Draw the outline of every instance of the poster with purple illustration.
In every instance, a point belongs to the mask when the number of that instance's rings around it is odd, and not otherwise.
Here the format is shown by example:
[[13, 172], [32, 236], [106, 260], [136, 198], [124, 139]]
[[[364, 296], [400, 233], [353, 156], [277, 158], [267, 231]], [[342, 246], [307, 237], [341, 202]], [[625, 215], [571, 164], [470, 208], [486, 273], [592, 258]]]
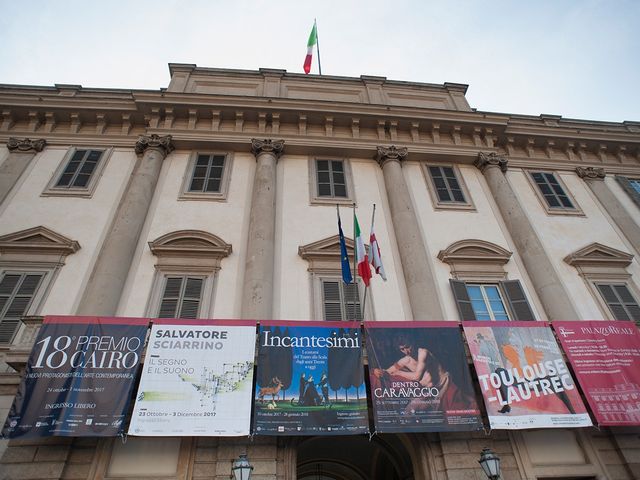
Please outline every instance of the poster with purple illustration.
[[264, 435], [337, 435], [360, 434], [368, 432], [368, 422], [366, 392], [362, 359], [362, 342], [359, 322], [262, 321], [259, 328], [258, 360], [254, 407], [254, 433]]

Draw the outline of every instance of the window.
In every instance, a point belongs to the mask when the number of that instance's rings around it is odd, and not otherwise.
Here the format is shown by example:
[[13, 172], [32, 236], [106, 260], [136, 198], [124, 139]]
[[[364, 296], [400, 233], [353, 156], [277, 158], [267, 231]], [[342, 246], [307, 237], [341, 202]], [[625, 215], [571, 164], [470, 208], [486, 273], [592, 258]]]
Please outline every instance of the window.
[[226, 153], [214, 152], [196, 152], [190, 157], [180, 198], [182, 199], [203, 200], [225, 200], [228, 192], [229, 174], [231, 160], [231, 156]]
[[72, 155], [63, 172], [56, 183], [55, 188], [86, 188], [92, 175], [98, 164], [103, 153], [101, 150], [89, 150], [77, 149]]
[[156, 258], [156, 273], [146, 309], [147, 315], [162, 318], [211, 318], [213, 314], [214, 289], [218, 272], [222, 266], [222, 260], [231, 253], [232, 247], [217, 236], [207, 232], [194, 230], [184, 230], [168, 233], [149, 243], [150, 251]]
[[518, 320], [535, 320], [535, 318], [519, 280], [505, 281], [489, 284], [464, 281], [449, 279], [461, 320], [484, 320], [495, 321]]
[[474, 208], [463, 180], [457, 167], [452, 165], [425, 165], [425, 175], [430, 186], [429, 190], [434, 206], [438, 209], [461, 209], [468, 210]]
[[97, 180], [105, 166], [106, 162], [111, 150], [96, 148], [71, 148], [56, 171], [43, 194], [48, 196], [55, 195], [91, 196], [96, 186]]
[[25, 316], [45, 275], [44, 273], [36, 273], [12, 272], [8, 271], [1, 274], [0, 283], [0, 343], [10, 343], [13, 339], [20, 321], [21, 317]]
[[566, 188], [555, 174], [551, 172], [530, 172], [529, 177], [535, 185], [534, 189], [545, 207], [548, 213], [583, 214], [576, 206], [575, 200], [571, 198]]
[[346, 284], [340, 279], [321, 279], [322, 289], [323, 319], [330, 321], [355, 320], [359, 321], [363, 319], [361, 309], [359, 294], [359, 290], [355, 283]]
[[350, 165], [346, 160], [338, 159], [313, 159], [310, 166], [311, 178], [311, 203], [322, 203], [334, 205], [337, 203], [351, 204], [353, 200], [353, 187], [351, 183]]
[[158, 318], [178, 318], [193, 319], [197, 318], [201, 301], [204, 279], [203, 277], [178, 276], [167, 276], [165, 279], [165, 284], [161, 302], [158, 314]]
[[640, 307], [637, 300], [633, 296], [626, 284], [616, 284], [596, 283], [596, 286], [610, 310], [616, 320], [627, 321], [634, 321], [640, 325]]
[[634, 202], [640, 207], [640, 178], [632, 178], [621, 176], [614, 177]]

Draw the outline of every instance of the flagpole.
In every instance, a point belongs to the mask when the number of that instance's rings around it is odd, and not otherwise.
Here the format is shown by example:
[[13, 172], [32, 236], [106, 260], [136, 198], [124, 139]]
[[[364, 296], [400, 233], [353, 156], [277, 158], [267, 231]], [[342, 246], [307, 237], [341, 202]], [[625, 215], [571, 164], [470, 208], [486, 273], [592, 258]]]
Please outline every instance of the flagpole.
[[[369, 287], [365, 286], [364, 299], [363, 297], [362, 314], [364, 320], [364, 314], [366, 306], [367, 295], [368, 289]], [[371, 222], [371, 231], [373, 231], [374, 226], [374, 222], [376, 207], [375, 202], [373, 205], [372, 219]], [[371, 248], [371, 244], [370, 247], [370, 252], [372, 255]]]
[[314, 20], [314, 24], [316, 31], [316, 46], [318, 58], [319, 75], [322, 75], [321, 70], [320, 56], [319, 45], [319, 39], [317, 25], [315, 17]]
[[354, 320], [357, 320], [356, 308], [358, 296], [358, 291], [357, 280], [358, 276], [357, 263], [357, 249], [356, 226], [356, 222], [355, 209], [356, 205], [354, 201], [352, 204], [353, 216], [353, 239], [354, 243], [353, 254], [354, 276], [353, 274], [354, 282], [354, 289], [353, 302]]

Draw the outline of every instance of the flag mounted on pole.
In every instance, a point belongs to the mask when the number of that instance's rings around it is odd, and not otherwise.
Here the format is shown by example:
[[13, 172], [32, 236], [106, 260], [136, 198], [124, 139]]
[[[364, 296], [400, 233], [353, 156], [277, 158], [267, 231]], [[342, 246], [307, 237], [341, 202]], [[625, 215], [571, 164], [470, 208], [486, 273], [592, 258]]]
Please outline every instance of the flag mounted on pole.
[[345, 284], [350, 284], [353, 280], [349, 263], [345, 239], [342, 228], [338, 205], [336, 205], [338, 219], [339, 239], [341, 255], [341, 263], [342, 277]]
[[357, 271], [365, 285], [368, 287], [372, 276], [371, 270], [369, 265], [369, 261], [364, 242], [357, 218], [354, 210], [354, 218], [355, 242], [355, 252], [357, 264]]
[[[309, 74], [311, 70], [312, 59], [313, 55], [313, 49], [317, 44], [318, 42], [316, 21], [314, 19], [314, 24], [311, 32], [309, 36], [307, 47], [307, 52], [303, 66], [305, 74]], [[318, 52], [318, 63], [319, 61], [319, 50]], [[321, 73], [320, 69], [319, 71], [320, 75]]]
[[373, 208], [370, 236], [370, 242], [371, 264], [373, 265], [375, 272], [381, 276], [384, 281], [387, 280], [383, 265], [381, 258], [381, 254], [379, 246], [375, 235], [374, 228], [375, 209], [376, 207], [374, 203]]

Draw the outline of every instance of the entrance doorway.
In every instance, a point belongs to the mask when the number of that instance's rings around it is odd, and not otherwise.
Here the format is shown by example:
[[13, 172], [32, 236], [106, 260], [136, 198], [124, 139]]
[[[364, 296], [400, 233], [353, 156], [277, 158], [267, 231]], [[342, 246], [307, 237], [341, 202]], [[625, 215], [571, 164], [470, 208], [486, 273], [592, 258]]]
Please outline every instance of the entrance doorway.
[[411, 457], [398, 435], [386, 435], [375, 435], [371, 440], [366, 436], [347, 436], [313, 437], [302, 440], [297, 447], [297, 480], [410, 480], [414, 479]]

